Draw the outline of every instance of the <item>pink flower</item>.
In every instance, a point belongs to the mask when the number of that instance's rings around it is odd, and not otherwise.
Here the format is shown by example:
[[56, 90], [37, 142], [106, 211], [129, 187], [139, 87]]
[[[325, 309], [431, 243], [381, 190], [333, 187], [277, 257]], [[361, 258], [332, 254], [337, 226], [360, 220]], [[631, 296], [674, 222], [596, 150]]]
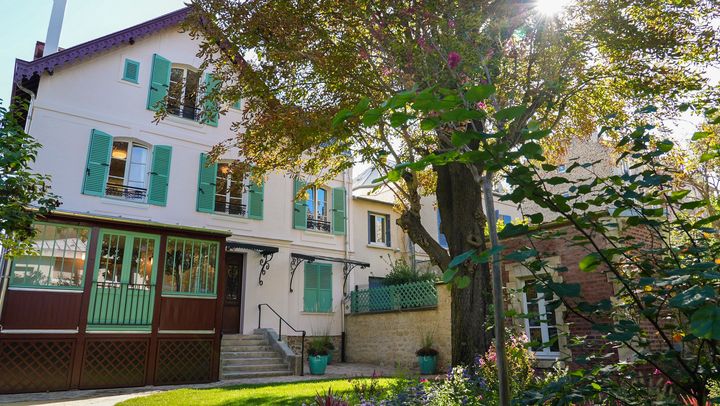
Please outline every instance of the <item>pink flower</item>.
[[659, 375], [662, 373], [657, 369], [656, 368], [653, 372], [653, 375]]
[[459, 64], [461, 62], [461, 58], [460, 54], [455, 51], [451, 51], [448, 55], [448, 65], [451, 69], [455, 69]]
[[483, 102], [477, 102], [475, 106], [477, 110], [483, 110], [487, 108], [487, 105]]
[[448, 26], [450, 29], [454, 29], [456, 25], [455, 21], [454, 19], [450, 19], [449, 21], [448, 19]]
[[422, 378], [421, 380], [420, 378], [420, 383], [424, 383], [428, 382], [428, 380], [424, 378]]

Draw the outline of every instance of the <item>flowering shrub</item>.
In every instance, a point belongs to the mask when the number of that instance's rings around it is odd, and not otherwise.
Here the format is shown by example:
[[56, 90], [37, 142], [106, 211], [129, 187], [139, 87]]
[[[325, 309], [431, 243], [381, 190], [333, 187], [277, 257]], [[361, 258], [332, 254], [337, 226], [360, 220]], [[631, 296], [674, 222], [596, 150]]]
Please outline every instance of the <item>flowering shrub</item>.
[[[528, 340], [525, 334], [517, 334], [512, 332], [508, 332], [506, 345], [508, 378], [510, 385], [512, 398], [514, 399], [522, 395], [525, 390], [532, 385], [535, 379], [534, 372], [535, 357], [533, 353], [527, 346]], [[477, 357], [476, 361], [477, 375], [484, 380], [487, 386], [486, 404], [496, 402], [499, 391], [499, 384], [496, 363], [496, 351], [495, 346], [493, 343], [490, 349], [484, 355]]]

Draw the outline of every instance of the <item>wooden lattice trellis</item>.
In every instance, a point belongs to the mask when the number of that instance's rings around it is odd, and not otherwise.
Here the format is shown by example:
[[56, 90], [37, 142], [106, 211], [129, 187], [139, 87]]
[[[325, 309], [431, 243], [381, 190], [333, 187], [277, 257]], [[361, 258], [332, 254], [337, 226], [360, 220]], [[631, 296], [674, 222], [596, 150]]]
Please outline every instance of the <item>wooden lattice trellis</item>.
[[81, 388], [98, 388], [119, 387], [140, 386], [144, 385], [148, 351], [148, 342], [145, 338], [140, 340], [93, 340], [87, 342], [83, 362], [80, 384]]
[[0, 393], [30, 392], [37, 391], [62, 390], [69, 388], [70, 373], [74, 347], [74, 340], [15, 340], [0, 340]]
[[157, 370], [155, 384], [171, 384], [205, 382], [212, 380], [212, 356], [213, 340], [171, 340], [168, 339], [159, 341]]
[[433, 282], [417, 282], [406, 284], [381, 287], [363, 290], [359, 290], [351, 292], [351, 313], [358, 313], [418, 308], [437, 306], [437, 290]]

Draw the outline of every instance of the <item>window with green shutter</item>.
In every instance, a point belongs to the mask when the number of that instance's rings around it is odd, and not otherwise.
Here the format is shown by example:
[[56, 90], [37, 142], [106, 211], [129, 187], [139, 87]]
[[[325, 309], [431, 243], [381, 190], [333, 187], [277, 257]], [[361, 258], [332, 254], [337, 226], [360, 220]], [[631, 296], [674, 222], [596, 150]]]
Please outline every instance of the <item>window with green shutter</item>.
[[264, 204], [264, 183], [256, 183], [250, 180], [248, 187], [248, 218], [260, 220], [264, 219], [263, 218]]
[[151, 77], [149, 87], [149, 93], [148, 97], [147, 108], [156, 112], [168, 96], [168, 91], [170, 86], [171, 66], [171, 62], [157, 54], [154, 54], [151, 72]]
[[197, 211], [202, 212], [212, 213], [215, 209], [216, 183], [216, 175], [218, 168], [218, 163], [209, 164], [209, 160], [207, 155], [201, 152], [200, 157], [198, 182], [197, 203]]
[[293, 210], [293, 228], [303, 230], [307, 229], [307, 216], [308, 206], [307, 199], [297, 198], [296, 197], [301, 189], [306, 185], [302, 180], [296, 179], [294, 180], [293, 197], [294, 201]]
[[306, 262], [304, 272], [304, 288], [303, 307], [305, 312], [327, 313], [332, 311], [332, 264], [312, 262], [311, 264]]
[[333, 233], [339, 235], [344, 235], [346, 232], [346, 192], [344, 188], [333, 188], [333, 208], [332, 225]]
[[83, 189], [83, 193], [88, 195], [103, 196], [105, 193], [105, 184], [108, 178], [113, 140], [112, 136], [99, 130], [93, 129], [91, 134], [88, 151], [87, 162], [84, 176]]
[[172, 147], [171, 146], [157, 145], [153, 149], [153, 156], [149, 182], [148, 203], [161, 206], [165, 206], [167, 202]]
[[139, 80], [139, 73], [140, 63], [136, 61], [129, 59], [125, 59], [124, 64], [122, 80], [137, 84]]

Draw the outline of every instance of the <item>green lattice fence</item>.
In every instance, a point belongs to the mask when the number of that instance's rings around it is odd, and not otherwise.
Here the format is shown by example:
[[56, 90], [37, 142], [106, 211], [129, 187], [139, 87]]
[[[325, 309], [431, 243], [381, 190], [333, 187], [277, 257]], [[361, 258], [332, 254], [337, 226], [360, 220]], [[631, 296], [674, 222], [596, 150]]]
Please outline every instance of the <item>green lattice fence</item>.
[[437, 306], [437, 291], [434, 282], [420, 282], [361, 290], [351, 291], [351, 313], [359, 313], [397, 310]]

